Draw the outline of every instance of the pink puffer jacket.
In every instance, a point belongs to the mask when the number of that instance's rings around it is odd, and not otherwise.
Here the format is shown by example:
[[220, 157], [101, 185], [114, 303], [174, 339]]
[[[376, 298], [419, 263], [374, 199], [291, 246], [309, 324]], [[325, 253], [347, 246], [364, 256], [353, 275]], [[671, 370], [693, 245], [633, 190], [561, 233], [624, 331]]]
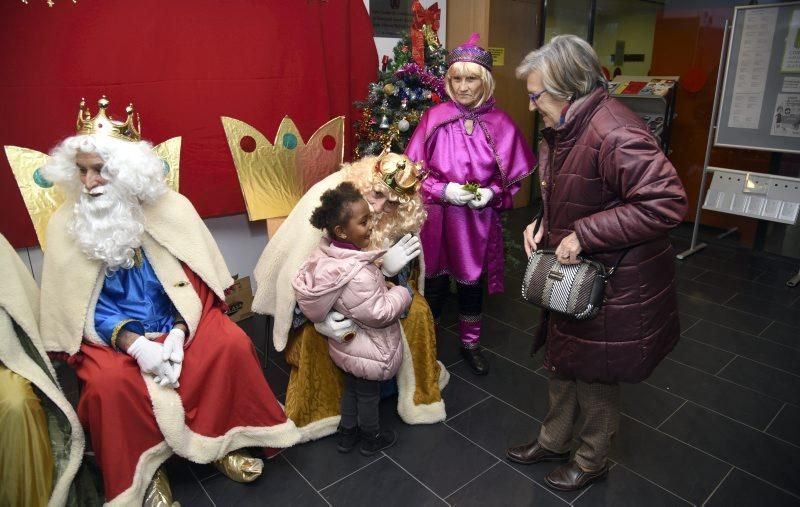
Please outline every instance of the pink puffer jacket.
[[357, 325], [356, 336], [348, 342], [339, 343], [332, 339], [328, 340], [330, 357], [338, 367], [358, 377], [373, 380], [385, 380], [395, 375], [402, 361], [403, 351], [399, 319], [402, 313], [410, 307], [411, 297], [407, 289], [399, 286], [387, 289], [384, 277], [374, 262], [385, 251], [363, 251], [346, 249], [331, 245], [329, 238], [324, 238], [301, 267], [293, 282], [297, 303], [304, 314], [313, 322], [321, 322], [332, 309], [354, 320]]

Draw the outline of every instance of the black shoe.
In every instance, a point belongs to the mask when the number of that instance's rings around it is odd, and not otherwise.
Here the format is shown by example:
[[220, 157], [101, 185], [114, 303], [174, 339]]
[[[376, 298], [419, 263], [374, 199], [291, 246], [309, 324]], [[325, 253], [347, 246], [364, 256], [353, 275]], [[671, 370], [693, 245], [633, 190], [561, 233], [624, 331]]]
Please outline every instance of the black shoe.
[[543, 462], [569, 462], [570, 452], [561, 453], [557, 453], [544, 448], [539, 444], [538, 440], [534, 440], [533, 442], [516, 447], [508, 448], [506, 452], [507, 459], [514, 462], [527, 465]]
[[552, 489], [565, 492], [576, 491], [583, 488], [596, 481], [602, 480], [606, 478], [608, 471], [607, 465], [598, 471], [589, 472], [582, 470], [573, 460], [568, 463], [561, 465], [545, 476], [544, 481], [546, 485]]
[[348, 428], [338, 427], [338, 435], [337, 450], [342, 453], [348, 453], [353, 450], [353, 449], [359, 441], [360, 435], [358, 427]]
[[391, 429], [387, 431], [380, 431], [374, 434], [363, 434], [362, 443], [360, 449], [360, 453], [365, 456], [371, 456], [394, 445], [397, 439], [397, 433]]
[[475, 375], [486, 375], [489, 371], [489, 363], [482, 353], [480, 347], [470, 348], [461, 347], [461, 356], [464, 358]]

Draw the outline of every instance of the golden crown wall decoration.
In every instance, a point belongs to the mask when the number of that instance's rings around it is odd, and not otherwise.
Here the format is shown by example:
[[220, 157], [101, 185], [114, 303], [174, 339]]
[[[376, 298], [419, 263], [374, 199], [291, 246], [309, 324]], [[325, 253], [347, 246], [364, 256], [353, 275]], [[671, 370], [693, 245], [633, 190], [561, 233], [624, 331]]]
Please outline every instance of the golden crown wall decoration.
[[294, 122], [287, 115], [280, 123], [274, 143], [270, 143], [262, 133], [245, 122], [229, 117], [221, 118], [236, 169], [250, 221], [283, 217], [287, 216], [304, 193], [314, 184], [338, 169], [343, 161], [344, 149], [344, 116], [336, 117], [324, 124], [309, 138], [308, 143], [304, 142]]
[[[50, 157], [46, 154], [33, 149], [14, 146], [5, 146], [5, 152], [26, 207], [32, 221], [40, 247], [45, 250], [45, 234], [48, 223], [53, 213], [66, 200], [62, 191], [51, 182], [47, 181], [41, 174], [41, 170], [47, 163]], [[170, 188], [178, 192], [179, 181], [181, 137], [174, 137], [155, 146], [154, 150], [164, 163], [165, 181]]]

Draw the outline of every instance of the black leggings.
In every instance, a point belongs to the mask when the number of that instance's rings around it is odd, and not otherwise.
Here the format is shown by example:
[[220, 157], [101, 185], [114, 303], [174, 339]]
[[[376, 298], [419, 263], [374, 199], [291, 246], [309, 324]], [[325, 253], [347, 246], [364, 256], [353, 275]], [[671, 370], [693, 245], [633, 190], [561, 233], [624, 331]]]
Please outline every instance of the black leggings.
[[[482, 309], [482, 299], [483, 291], [481, 283], [468, 284], [456, 283], [458, 298], [458, 303], [459, 317], [475, 317], [480, 316]], [[443, 311], [444, 303], [449, 291], [450, 278], [447, 274], [425, 279], [425, 297], [431, 309], [435, 321], [438, 321]]]
[[347, 429], [359, 426], [363, 432], [371, 434], [379, 432], [379, 408], [381, 385], [380, 381], [364, 379], [345, 372], [345, 387], [341, 401], [341, 417], [340, 426]]

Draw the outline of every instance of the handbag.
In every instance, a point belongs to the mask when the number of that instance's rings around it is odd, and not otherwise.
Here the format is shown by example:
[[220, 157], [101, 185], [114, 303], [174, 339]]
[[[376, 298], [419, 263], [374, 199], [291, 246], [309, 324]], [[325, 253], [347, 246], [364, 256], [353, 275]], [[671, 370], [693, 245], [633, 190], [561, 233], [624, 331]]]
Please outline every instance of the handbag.
[[[599, 312], [603, 302], [605, 286], [628, 250], [622, 253], [613, 267], [607, 269], [604, 265], [585, 256], [578, 256], [579, 264], [564, 265], [559, 262], [553, 249], [539, 249], [532, 253], [529, 259], [523, 279], [522, 288], [522, 297], [527, 301], [546, 310], [577, 320], [588, 320], [594, 318]], [[537, 224], [532, 233], [535, 237], [541, 223], [541, 212], [536, 216]]]

